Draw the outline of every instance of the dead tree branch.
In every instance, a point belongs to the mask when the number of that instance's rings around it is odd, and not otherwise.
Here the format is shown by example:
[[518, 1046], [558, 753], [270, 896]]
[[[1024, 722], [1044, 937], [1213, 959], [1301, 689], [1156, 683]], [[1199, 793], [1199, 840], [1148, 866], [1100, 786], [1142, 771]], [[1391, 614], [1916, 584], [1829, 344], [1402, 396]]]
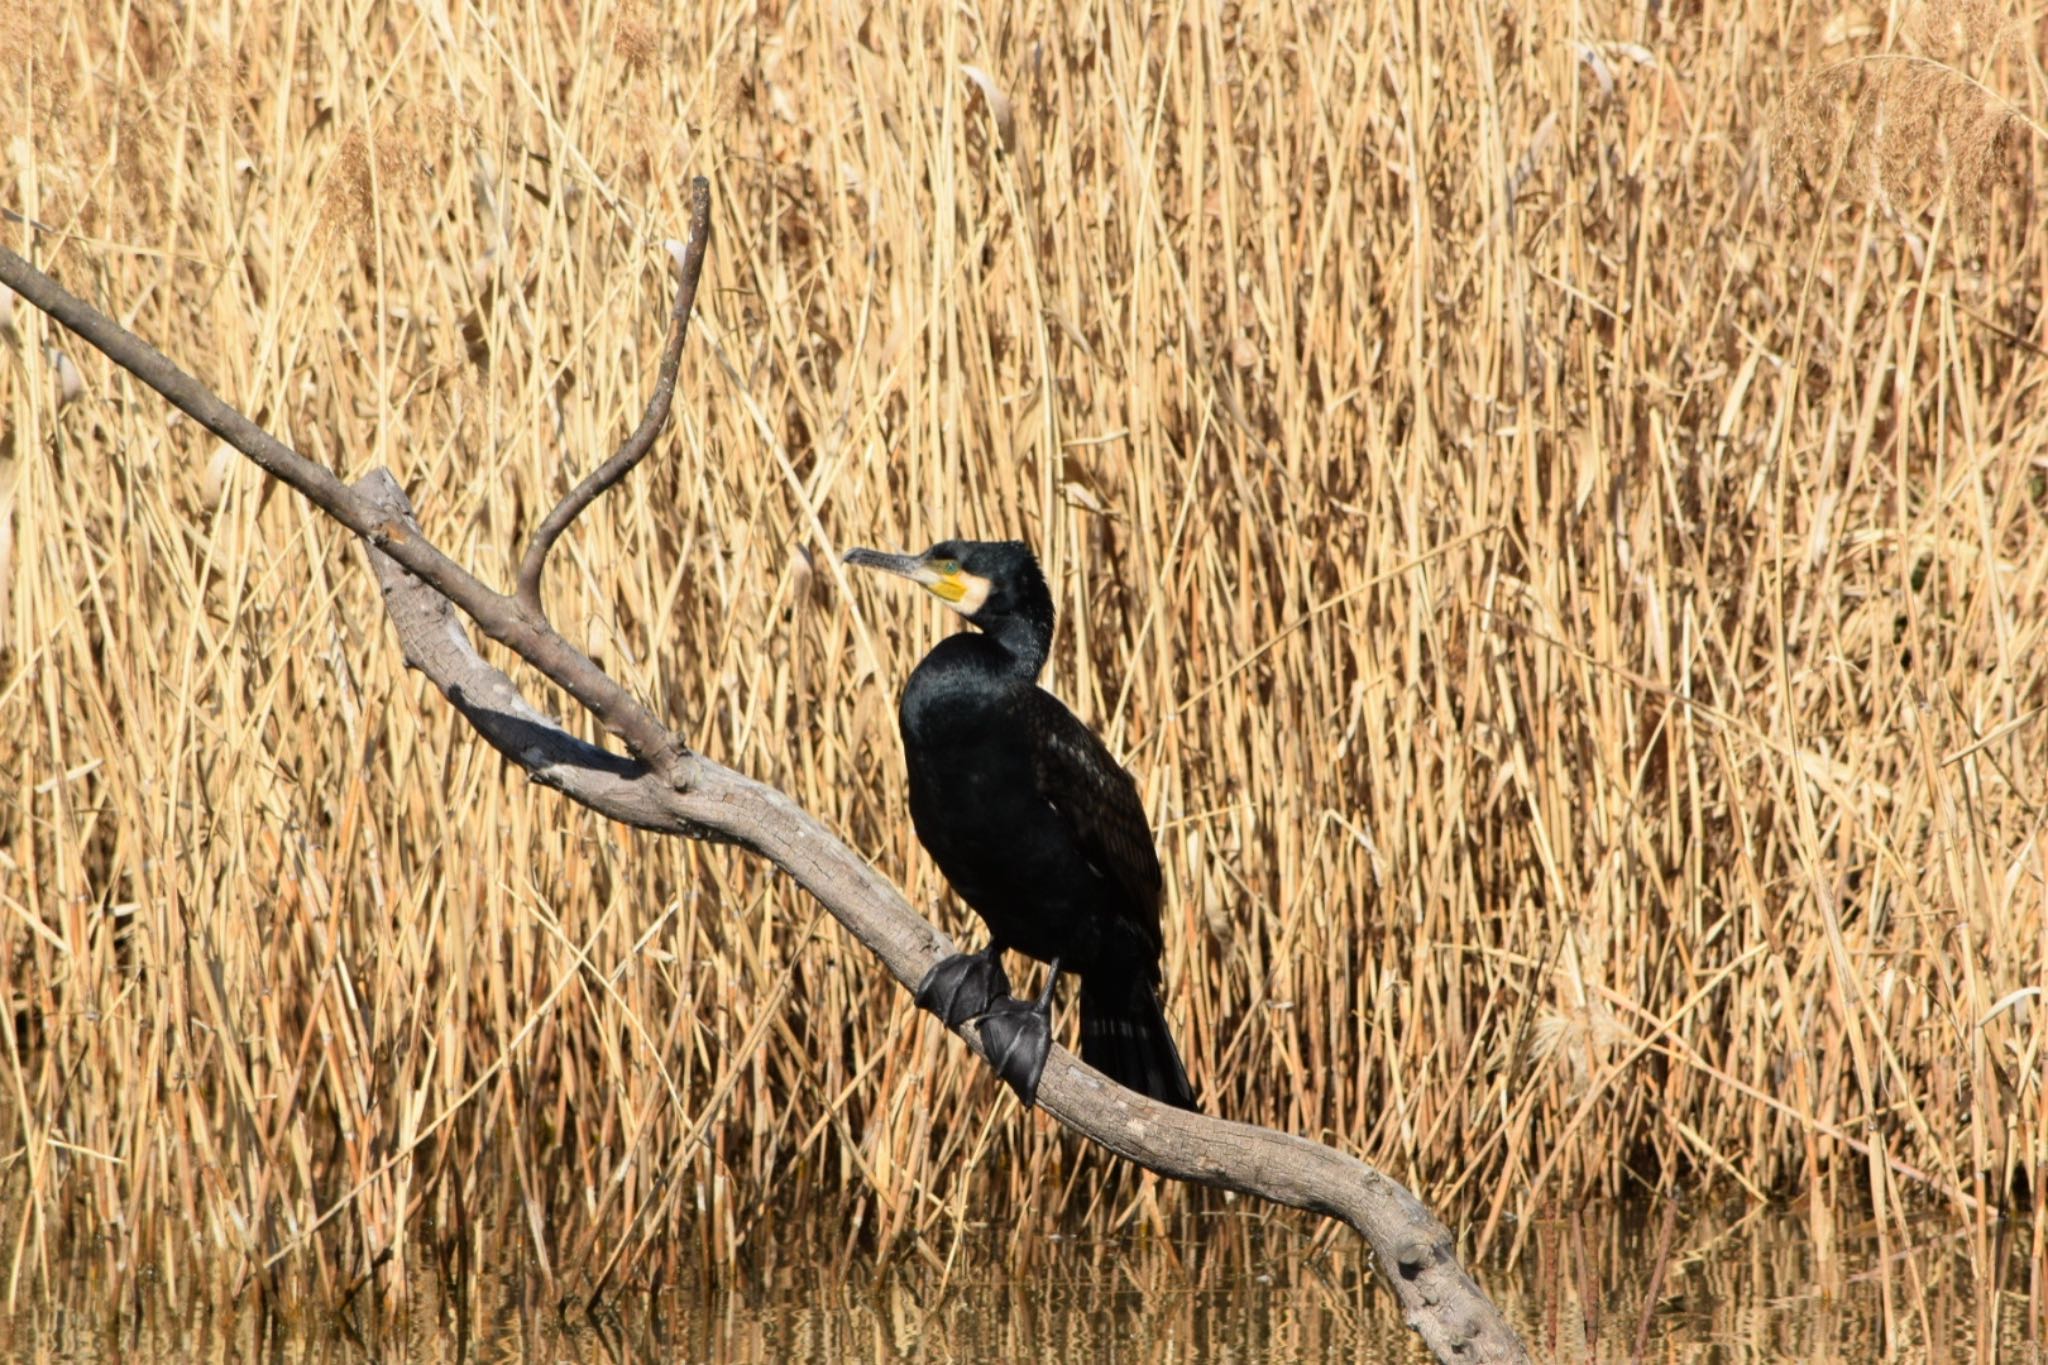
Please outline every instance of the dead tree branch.
[[153, 389], [221, 439], [427, 583], [468, 615], [491, 639], [510, 648], [577, 699], [654, 772], [671, 781], [682, 781], [687, 749], [625, 689], [538, 619], [529, 619], [513, 598], [488, 588], [423, 537], [382, 521], [374, 508], [330, 470], [284, 445], [154, 348], [72, 294], [10, 250], [0, 246], [0, 281]]
[[529, 544], [519, 567], [515, 597], [536, 621], [544, 619], [540, 598], [540, 584], [546, 555], [563, 532], [592, 502], [621, 480], [650, 452], [669, 415], [678, 375], [680, 359], [709, 241], [710, 189], [708, 180], [700, 175], [692, 184], [691, 233], [680, 259], [680, 279], [655, 386], [639, 425], [612, 457], [574, 487], [545, 518]]
[[[880, 874], [785, 794], [687, 750], [646, 708], [530, 609], [548, 544], [573, 517], [644, 455], [666, 414], [677, 354], [708, 237], [708, 189], [699, 189], [691, 235], [698, 268], [686, 262], [659, 388], [640, 431], [552, 513], [526, 554], [517, 596], [495, 593], [428, 542], [395, 480], [378, 470], [353, 486], [281, 444], [160, 353], [2, 247], [0, 280], [358, 535], [367, 547], [408, 661], [430, 677], [485, 740], [538, 781], [611, 818], [646, 829], [739, 845], [771, 861], [817, 899], [910, 990], [953, 947]], [[1038, 1107], [1064, 1126], [1161, 1175], [1231, 1190], [1342, 1219], [1368, 1241], [1409, 1323], [1440, 1361], [1527, 1361], [1522, 1343], [1458, 1261], [1450, 1234], [1403, 1186], [1349, 1154], [1277, 1131], [1162, 1106], [1121, 1088], [1055, 1046], [1038, 1091]], [[526, 701], [510, 678], [481, 659], [453, 607], [577, 699], [630, 750], [624, 757], [581, 740]], [[960, 1035], [985, 1058], [977, 1028], [969, 1022]]]

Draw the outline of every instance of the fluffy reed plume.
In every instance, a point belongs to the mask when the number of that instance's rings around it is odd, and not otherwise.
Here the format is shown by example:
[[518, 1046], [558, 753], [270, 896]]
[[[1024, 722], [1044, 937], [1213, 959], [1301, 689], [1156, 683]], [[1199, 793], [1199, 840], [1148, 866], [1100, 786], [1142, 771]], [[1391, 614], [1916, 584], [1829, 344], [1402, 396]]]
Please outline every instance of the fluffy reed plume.
[[[1963, 57], [1852, 30], [1821, 44], [1800, 8], [1721, 8], [1709, 33], [1673, 6], [1071, 5], [681, 8], [659, 20], [483, 2], [365, 24], [341, 7], [230, 13], [50, 7], [0, 73], [0, 197], [54, 230], [5, 232], [309, 454], [348, 474], [391, 466], [437, 540], [502, 585], [522, 529], [636, 419], [654, 358], [686, 176], [711, 174], [721, 219], [671, 437], [556, 555], [549, 613], [709, 753], [787, 789], [957, 930], [971, 930], [909, 832], [892, 698], [941, 616], [868, 612], [833, 567], [838, 546], [1016, 533], [1043, 550], [1063, 612], [1051, 684], [1129, 760], [1167, 862], [1169, 1011], [1208, 1106], [1344, 1142], [1414, 1181], [1480, 1242], [1586, 1197], [1719, 1189], [1850, 1201], [1888, 1238], [1919, 1208], [1962, 1219], [2048, 1174], [2038, 987], [2048, 969], [2048, 532], [2035, 183], [2033, 32], [2000, 8]], [[1015, 1104], [801, 897], [740, 855], [626, 834], [511, 779], [397, 657], [357, 549], [83, 352], [20, 308], [0, 350], [0, 456], [14, 536], [0, 667], [0, 1185], [17, 1296], [94, 1269], [100, 1286], [237, 1284], [325, 1297], [507, 1234], [558, 1280], [609, 1283], [746, 1257], [795, 1221], [828, 1225], [847, 1259], [931, 1254], [983, 1221], [1024, 1245], [1046, 1232], [1181, 1229], [1211, 1202], [1075, 1150]], [[1900, 190], [1913, 164], [1947, 187], [2012, 173], [1964, 248]], [[1759, 213], [1759, 176], [1783, 108], [1817, 194], [1801, 216]], [[43, 356], [61, 342], [85, 397], [59, 408]]]
[[1897, 41], [1888, 42], [1880, 24], [1849, 10], [1833, 15], [1821, 32], [1824, 50], [1867, 49], [1840, 57], [1795, 83], [1780, 120], [1775, 151], [1810, 193], [1828, 193], [1838, 178], [1846, 191], [1884, 205], [1895, 219], [1938, 199], [1970, 226], [1982, 226], [1996, 189], [2013, 178], [2020, 142], [2040, 126], [1976, 71], [1994, 71], [2013, 31], [1991, 0], [1942, 0], [1912, 8]]

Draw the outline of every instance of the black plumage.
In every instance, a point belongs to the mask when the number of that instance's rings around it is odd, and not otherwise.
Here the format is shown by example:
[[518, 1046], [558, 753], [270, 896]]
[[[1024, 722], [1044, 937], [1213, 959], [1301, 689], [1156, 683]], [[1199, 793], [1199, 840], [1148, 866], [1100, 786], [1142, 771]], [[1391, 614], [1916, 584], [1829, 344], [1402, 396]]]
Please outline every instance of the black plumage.
[[[1036, 681], [1049, 653], [1054, 624], [1053, 602], [1036, 559], [1022, 542], [946, 541], [917, 556], [854, 549], [845, 560], [919, 581], [980, 628], [944, 639], [915, 668], [900, 699], [899, 719], [908, 762], [911, 813], [918, 836], [955, 890], [985, 920], [992, 937], [988, 949], [939, 963], [919, 989], [919, 1001], [953, 1024], [978, 1018], [999, 1072], [1031, 1103], [1050, 1043], [1050, 1002], [1062, 971], [1081, 977], [1081, 1056], [1117, 1082], [1165, 1103], [1193, 1109], [1193, 1093], [1159, 1003], [1162, 873], [1136, 784], [1097, 736]], [[1030, 1005], [1012, 999], [1000, 960], [1012, 948], [1053, 965], [1044, 994]]]

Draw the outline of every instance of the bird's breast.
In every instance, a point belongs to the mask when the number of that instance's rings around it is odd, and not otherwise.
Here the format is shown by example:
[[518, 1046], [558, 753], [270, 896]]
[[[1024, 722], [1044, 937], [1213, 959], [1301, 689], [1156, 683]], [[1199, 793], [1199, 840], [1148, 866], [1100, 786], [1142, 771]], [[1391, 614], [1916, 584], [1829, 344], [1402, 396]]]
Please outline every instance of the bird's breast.
[[1016, 838], [1027, 830], [1057, 819], [1057, 814], [1037, 791], [1029, 729], [1018, 719], [1008, 689], [922, 689], [915, 680], [904, 696], [901, 719], [909, 777], [911, 814], [920, 837], [951, 877], [976, 879], [972, 864], [1013, 859]]

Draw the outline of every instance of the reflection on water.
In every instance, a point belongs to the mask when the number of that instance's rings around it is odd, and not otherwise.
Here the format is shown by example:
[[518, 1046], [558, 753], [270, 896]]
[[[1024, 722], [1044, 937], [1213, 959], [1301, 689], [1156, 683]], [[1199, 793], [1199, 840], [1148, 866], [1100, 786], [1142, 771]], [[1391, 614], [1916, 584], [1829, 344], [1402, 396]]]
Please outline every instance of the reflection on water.
[[[27, 1308], [0, 1323], [0, 1353], [10, 1360], [356, 1360], [914, 1362], [997, 1361], [1236, 1362], [1417, 1361], [1423, 1354], [1351, 1241], [1291, 1215], [1204, 1218], [1200, 1236], [1084, 1244], [1042, 1238], [1002, 1244], [990, 1233], [869, 1270], [842, 1244], [818, 1246], [813, 1229], [765, 1251], [744, 1277], [638, 1291], [612, 1299], [599, 1312], [557, 1311], [555, 1294], [529, 1266], [504, 1270], [460, 1293], [439, 1281], [416, 1284], [402, 1312], [360, 1298], [345, 1320], [284, 1321], [245, 1301], [237, 1310], [179, 1314], [148, 1302], [119, 1314], [85, 1283], [73, 1303]], [[1621, 1216], [1582, 1215], [1524, 1228], [1520, 1257], [1480, 1266], [1481, 1276], [1541, 1360], [1719, 1360], [2040, 1359], [2041, 1286], [2031, 1268], [2032, 1231], [2021, 1223], [1965, 1232], [1929, 1227], [1914, 1245], [1881, 1244], [1874, 1229], [1835, 1229], [1832, 1256], [1821, 1255], [1808, 1218], [1770, 1210], [1736, 1218], [1637, 1211]]]

